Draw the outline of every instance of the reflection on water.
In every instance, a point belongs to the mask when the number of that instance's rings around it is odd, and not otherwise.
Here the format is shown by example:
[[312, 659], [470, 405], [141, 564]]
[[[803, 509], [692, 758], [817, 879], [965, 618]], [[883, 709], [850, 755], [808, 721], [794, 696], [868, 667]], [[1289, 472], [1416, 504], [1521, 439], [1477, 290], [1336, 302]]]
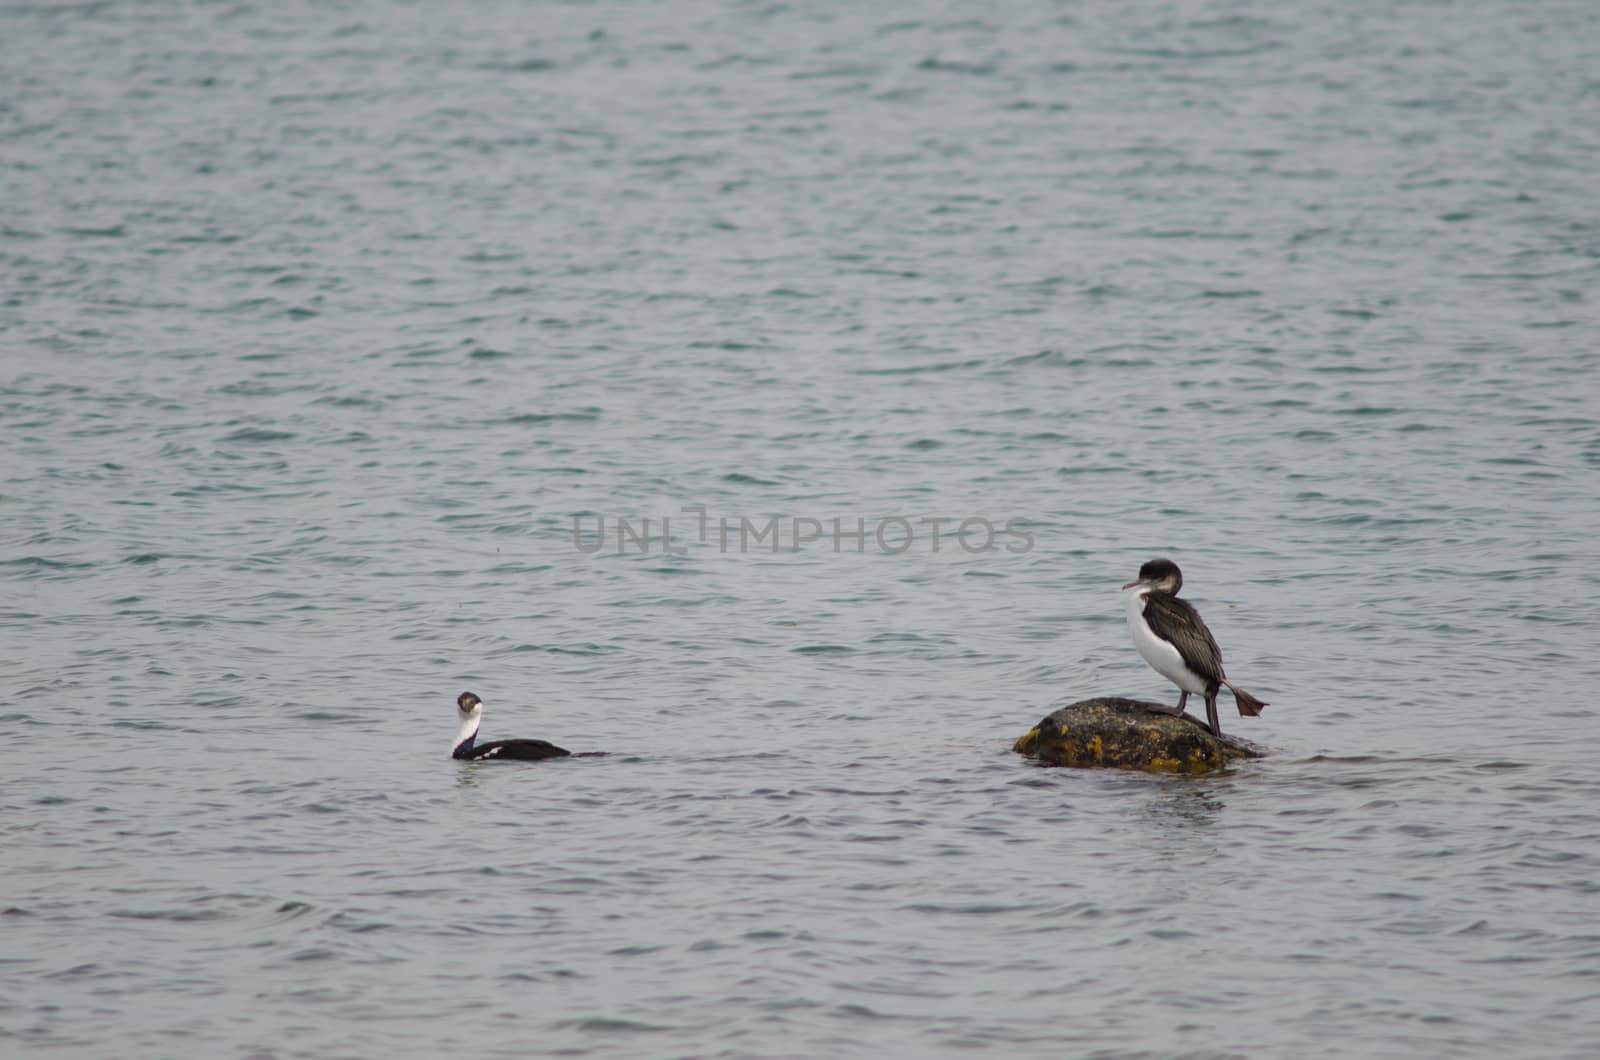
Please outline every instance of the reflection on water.
[[1142, 805], [1144, 816], [1159, 826], [1172, 825], [1168, 832], [1192, 832], [1197, 829], [1209, 830], [1222, 823], [1225, 806], [1223, 796], [1226, 792], [1217, 790], [1228, 778], [1220, 777], [1200, 777], [1196, 778], [1174, 778], [1151, 795]]

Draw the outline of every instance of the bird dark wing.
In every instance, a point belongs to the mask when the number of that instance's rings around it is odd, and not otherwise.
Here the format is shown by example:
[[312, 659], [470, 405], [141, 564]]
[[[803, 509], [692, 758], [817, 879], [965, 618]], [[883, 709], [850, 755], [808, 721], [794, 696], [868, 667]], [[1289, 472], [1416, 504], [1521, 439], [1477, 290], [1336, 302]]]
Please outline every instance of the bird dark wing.
[[1185, 600], [1167, 593], [1151, 592], [1146, 595], [1144, 616], [1153, 633], [1174, 645], [1187, 667], [1208, 681], [1219, 682], [1224, 678], [1221, 652], [1210, 632], [1196, 610]]
[[475, 748], [471, 756], [473, 760], [501, 759], [522, 760], [535, 760], [569, 756], [570, 752], [546, 741], [534, 739], [514, 739], [487, 743]]

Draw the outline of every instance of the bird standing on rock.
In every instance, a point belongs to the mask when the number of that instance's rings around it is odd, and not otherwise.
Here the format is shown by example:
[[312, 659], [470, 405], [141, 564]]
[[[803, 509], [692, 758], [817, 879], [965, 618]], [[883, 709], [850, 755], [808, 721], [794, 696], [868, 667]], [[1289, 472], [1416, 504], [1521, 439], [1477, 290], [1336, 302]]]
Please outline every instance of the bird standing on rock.
[[1183, 583], [1180, 568], [1170, 560], [1154, 559], [1141, 566], [1138, 579], [1123, 586], [1123, 590], [1136, 590], [1128, 595], [1127, 618], [1137, 650], [1150, 666], [1181, 689], [1181, 697], [1172, 713], [1182, 716], [1190, 693], [1204, 695], [1210, 731], [1216, 736], [1222, 736], [1216, 702], [1221, 685], [1231, 689], [1241, 716], [1257, 716], [1267, 704], [1232, 684], [1224, 673], [1220, 648], [1196, 610], [1177, 595]]

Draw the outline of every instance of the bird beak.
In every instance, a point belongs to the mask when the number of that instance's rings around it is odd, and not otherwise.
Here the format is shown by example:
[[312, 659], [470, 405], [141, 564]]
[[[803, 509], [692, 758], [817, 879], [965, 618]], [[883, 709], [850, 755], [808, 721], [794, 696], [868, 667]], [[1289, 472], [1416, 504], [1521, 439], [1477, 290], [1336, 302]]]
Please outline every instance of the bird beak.
[[1123, 590], [1143, 584], [1137, 580], [1132, 582], [1127, 583], [1122, 586]]

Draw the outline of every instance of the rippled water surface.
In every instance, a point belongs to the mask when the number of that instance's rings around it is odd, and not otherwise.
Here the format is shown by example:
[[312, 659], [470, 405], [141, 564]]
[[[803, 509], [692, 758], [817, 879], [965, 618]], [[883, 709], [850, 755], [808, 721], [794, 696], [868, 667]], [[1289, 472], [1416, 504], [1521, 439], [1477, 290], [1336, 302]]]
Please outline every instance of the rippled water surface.
[[[0, 5], [0, 1052], [81, 1057], [794, 1056], [1593, 1056], [1600, 1052], [1600, 783], [1594, 767], [1600, 614], [1599, 11], [1590, 2], [1017, 4], [177, 3]], [[1224, 724], [1272, 753], [1218, 777], [1184, 779], [1040, 769], [1010, 744], [1054, 706], [1091, 695], [1174, 696], [1130, 647], [1117, 588], [1155, 554], [1176, 558], [1239, 683], [1273, 705]], [[484, 737], [537, 736], [609, 756], [524, 765], [450, 761], [458, 691], [485, 698]]]

